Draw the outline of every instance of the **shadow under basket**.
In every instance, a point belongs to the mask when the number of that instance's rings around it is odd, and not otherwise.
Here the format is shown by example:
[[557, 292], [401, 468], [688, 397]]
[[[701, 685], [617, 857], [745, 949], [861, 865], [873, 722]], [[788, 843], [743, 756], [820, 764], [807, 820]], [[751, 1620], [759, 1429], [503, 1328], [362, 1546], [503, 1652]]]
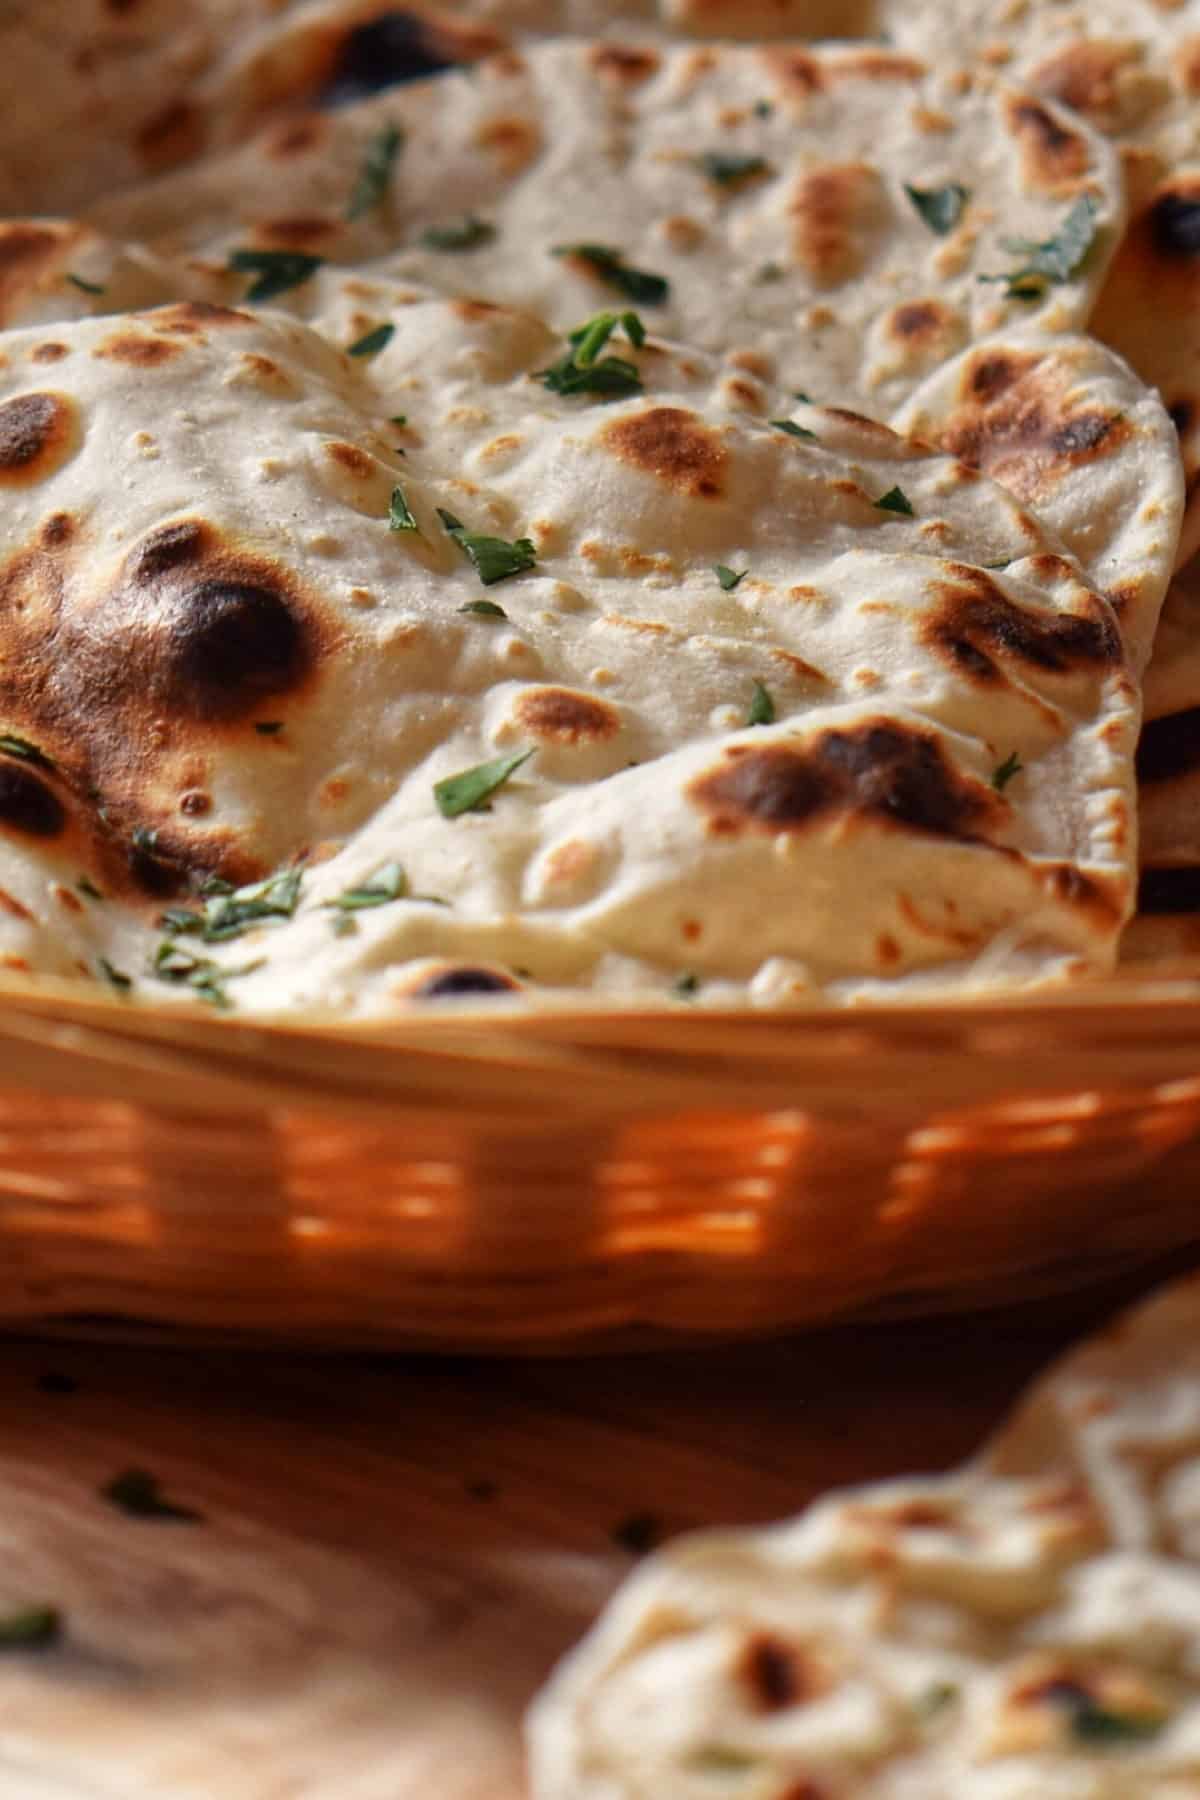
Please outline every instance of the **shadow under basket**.
[[380, 1030], [260, 1026], [191, 1011], [152, 1012], [63, 990], [6, 990], [0, 1018], [0, 1326], [136, 1334], [152, 1326], [185, 1340], [231, 1335], [337, 1345], [509, 1352], [606, 1347], [767, 1331], [869, 1315], [1005, 1303], [1104, 1277], [1200, 1239], [1200, 986], [1183, 978], [1149, 984], [1127, 980], [1048, 999], [779, 1015], [703, 1011], [478, 1013], [414, 1017]]

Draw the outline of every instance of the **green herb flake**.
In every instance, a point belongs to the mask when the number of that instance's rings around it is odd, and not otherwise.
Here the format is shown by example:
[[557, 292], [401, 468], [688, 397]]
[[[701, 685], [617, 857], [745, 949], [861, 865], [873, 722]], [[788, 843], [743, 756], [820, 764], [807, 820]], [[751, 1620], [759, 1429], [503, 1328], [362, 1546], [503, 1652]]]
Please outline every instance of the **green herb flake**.
[[566, 396], [586, 392], [613, 399], [641, 391], [643, 385], [639, 368], [626, 359], [615, 355], [599, 356], [619, 325], [637, 349], [645, 341], [645, 329], [636, 313], [618, 314], [607, 312], [597, 315], [568, 335], [569, 349], [558, 362], [537, 373], [546, 388]]
[[351, 357], [362, 358], [375, 355], [386, 347], [394, 335], [395, 327], [392, 323], [382, 323], [362, 336], [346, 348], [346, 354]]
[[116, 968], [107, 958], [99, 957], [97, 963], [99, 972], [103, 979], [117, 992], [121, 994], [127, 994], [133, 987], [132, 977]]
[[755, 681], [751, 701], [746, 720], [747, 727], [770, 725], [775, 722], [777, 714], [773, 699], [768, 689], [761, 682]]
[[788, 419], [773, 419], [768, 422], [773, 428], [798, 440], [807, 441], [816, 441], [816, 434], [810, 429], [803, 427]]
[[910, 501], [897, 485], [873, 502], [876, 509], [909, 517], [914, 516], [914, 510]]
[[90, 879], [87, 875], [83, 875], [76, 881], [76, 887], [78, 891], [88, 898], [101, 903], [105, 898], [103, 894]]
[[457, 609], [460, 614], [470, 615], [500, 620], [507, 620], [508, 616], [503, 607], [489, 600], [482, 599], [468, 602]]
[[265, 965], [265, 958], [237, 967], [223, 968], [212, 960], [198, 955], [170, 937], [158, 948], [152, 967], [153, 974], [162, 981], [189, 987], [202, 1001], [224, 1011], [233, 1005], [224, 985], [231, 980], [254, 972]]
[[263, 736], [276, 736], [284, 730], [284, 721], [256, 721], [254, 727], [256, 733]]
[[771, 117], [775, 110], [774, 105], [770, 100], [760, 99], [754, 103], [753, 110], [754, 116], [765, 119]]
[[144, 1469], [131, 1467], [118, 1474], [100, 1488], [100, 1496], [131, 1517], [193, 1523], [202, 1521], [204, 1516], [200, 1511], [172, 1502], [164, 1495], [158, 1478]]
[[532, 749], [475, 766], [437, 782], [433, 790], [437, 808], [443, 817], [451, 819], [480, 808], [534, 753]]
[[1003, 791], [1011, 780], [1024, 769], [1024, 765], [1020, 762], [1018, 752], [1014, 751], [994, 769], [991, 778], [991, 784], [998, 793]]
[[397, 125], [390, 124], [385, 126], [371, 139], [347, 207], [346, 217], [352, 221], [381, 205], [386, 197], [395, 160], [404, 142], [404, 133]]
[[663, 276], [635, 268], [625, 262], [621, 252], [611, 247], [589, 243], [556, 246], [552, 254], [584, 262], [607, 285], [639, 304], [653, 306], [664, 304], [670, 296], [670, 283]]
[[742, 155], [717, 151], [709, 151], [701, 154], [697, 160], [702, 171], [711, 180], [720, 186], [731, 187], [770, 172], [769, 164], [761, 155], [753, 154]]
[[256, 276], [244, 299], [250, 303], [264, 302], [303, 284], [324, 264], [322, 257], [299, 251], [242, 249], [231, 252], [227, 265], [231, 270]]
[[383, 866], [364, 882], [324, 903], [326, 907], [348, 912], [371, 909], [402, 898], [407, 894], [407, 881], [402, 865], [393, 861]]
[[692, 999], [697, 993], [700, 986], [699, 976], [695, 972], [687, 971], [680, 974], [672, 983], [670, 991], [673, 997], [684, 999]]
[[1168, 1723], [1166, 1713], [1157, 1711], [1118, 1711], [1089, 1699], [1076, 1704], [1072, 1709], [1071, 1732], [1079, 1741], [1094, 1745], [1143, 1742], [1156, 1738]]
[[730, 592], [736, 589], [748, 573], [748, 568], [738, 572], [725, 565], [717, 564], [714, 569], [720, 586], [723, 591]]
[[763, 1766], [762, 1759], [749, 1754], [722, 1746], [713, 1745], [699, 1748], [687, 1758], [687, 1766], [698, 1774], [736, 1777], [747, 1774]]
[[394, 415], [389, 418], [389, 422], [399, 427], [403, 427], [407, 425], [408, 421], [408, 415]]
[[1007, 296], [1029, 301], [1040, 298], [1049, 285], [1067, 282], [1082, 269], [1094, 245], [1098, 228], [1096, 223], [1097, 203], [1091, 195], [1081, 195], [1069, 210], [1058, 232], [1048, 240], [1041, 241], [1013, 238], [1002, 239], [1003, 248], [1022, 259], [1020, 267], [1010, 273], [977, 277], [980, 281], [1005, 283]]
[[[232, 889], [224, 882], [218, 891], [205, 893], [203, 912], [180, 908], [169, 909], [160, 916], [161, 927], [173, 935], [199, 935], [207, 943], [229, 941], [253, 926], [267, 919], [293, 916], [299, 901], [302, 879], [301, 868], [289, 868], [259, 882]], [[162, 967], [156, 961], [156, 972], [163, 973]], [[170, 976], [184, 972], [171, 969]]]
[[421, 234], [420, 243], [426, 248], [440, 252], [459, 253], [473, 250], [493, 241], [497, 235], [494, 225], [472, 214], [466, 214], [443, 225], [427, 227]]
[[389, 520], [389, 530], [399, 532], [417, 532], [419, 528], [416, 520], [409, 506], [403, 489], [398, 485], [393, 488], [390, 501]]
[[60, 1640], [62, 1629], [62, 1617], [59, 1609], [48, 1606], [30, 1606], [0, 1617], [0, 1650], [39, 1649], [51, 1647]]
[[769, 284], [783, 279], [785, 271], [782, 265], [776, 261], [768, 261], [760, 266], [755, 277], [756, 282], [760, 284]]
[[484, 585], [489, 586], [532, 569], [537, 561], [535, 546], [530, 539], [522, 538], [512, 542], [496, 537], [469, 532], [455, 515], [438, 507], [438, 514], [447, 532], [471, 562]]
[[103, 285], [92, 282], [73, 272], [66, 272], [64, 279], [86, 294], [97, 296], [103, 295], [107, 290]]
[[935, 234], [941, 236], [948, 235], [958, 223], [970, 196], [969, 190], [957, 182], [950, 182], [936, 189], [920, 189], [905, 182], [904, 191], [925, 225]]
[[935, 1717], [960, 1698], [960, 1689], [956, 1684], [948, 1682], [935, 1682], [913, 1701], [914, 1710], [919, 1718], [927, 1720]]
[[54, 763], [40, 748], [24, 738], [11, 734], [1, 734], [0, 739], [0, 752], [31, 762], [48, 769], [54, 769]]
[[620, 322], [627, 337], [636, 349], [640, 349], [644, 346], [647, 336], [645, 327], [638, 314], [632, 310], [621, 313]]
[[351, 914], [341, 913], [331, 922], [333, 935], [339, 937], [355, 936], [359, 934], [359, 927]]

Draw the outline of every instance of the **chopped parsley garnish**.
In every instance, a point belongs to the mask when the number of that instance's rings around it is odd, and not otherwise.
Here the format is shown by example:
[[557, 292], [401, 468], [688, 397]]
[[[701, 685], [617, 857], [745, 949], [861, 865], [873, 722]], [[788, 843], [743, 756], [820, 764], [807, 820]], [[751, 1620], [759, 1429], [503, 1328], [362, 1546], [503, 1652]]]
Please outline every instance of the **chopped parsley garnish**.
[[200, 1511], [172, 1502], [164, 1495], [158, 1478], [144, 1469], [132, 1467], [115, 1476], [99, 1490], [101, 1497], [132, 1517], [187, 1522], [201, 1522], [204, 1516]]
[[346, 348], [346, 354], [357, 358], [371, 356], [378, 353], [386, 347], [394, 335], [395, 327], [392, 323], [383, 323], [366, 333]]
[[960, 1690], [957, 1685], [949, 1682], [936, 1682], [918, 1696], [914, 1703], [914, 1707], [919, 1717], [928, 1719], [935, 1716], [960, 1697]]
[[1165, 1709], [1154, 1705], [1128, 1709], [1110, 1707], [1094, 1697], [1087, 1687], [1067, 1676], [1053, 1681], [1043, 1689], [1040, 1697], [1068, 1713], [1072, 1735], [1081, 1742], [1097, 1745], [1143, 1741], [1157, 1736], [1165, 1727], [1168, 1715]]
[[914, 510], [906, 495], [897, 485], [873, 502], [877, 509], [910, 517], [914, 516]]
[[58, 1609], [50, 1606], [30, 1606], [0, 1618], [0, 1650], [49, 1647], [58, 1641], [61, 1635], [62, 1618]]
[[389, 529], [397, 532], [418, 531], [418, 524], [409, 506], [402, 488], [396, 485], [391, 494], [389, 517]]
[[662, 1522], [650, 1512], [636, 1512], [619, 1521], [613, 1528], [610, 1535], [615, 1545], [635, 1555], [643, 1555], [655, 1549], [663, 1539]]
[[970, 197], [970, 191], [959, 183], [951, 181], [938, 189], [921, 189], [904, 183], [905, 193], [927, 227], [935, 234], [941, 236], [947, 235], [957, 224]]
[[324, 258], [304, 252], [247, 249], [233, 251], [228, 260], [230, 270], [255, 275], [255, 279], [244, 297], [248, 303], [263, 302], [303, 284], [323, 265]]
[[654, 273], [641, 270], [626, 263], [620, 251], [606, 246], [588, 243], [556, 246], [552, 254], [578, 259], [587, 263], [601, 280], [636, 303], [651, 306], [664, 304], [669, 297], [670, 285], [666, 278]]
[[262, 881], [231, 890], [222, 882], [220, 890], [206, 895], [203, 913], [181, 908], [167, 909], [159, 922], [172, 936], [196, 934], [208, 943], [230, 941], [252, 926], [268, 918], [293, 916], [299, 900], [303, 871], [298, 867], [284, 870]]
[[92, 282], [74, 272], [66, 272], [64, 279], [80, 290], [90, 295], [98, 296], [103, 294], [107, 291], [103, 285]]
[[748, 569], [736, 571], [725, 565], [717, 564], [715, 570], [721, 590], [729, 592], [737, 588], [748, 573]]
[[1166, 1725], [1166, 1714], [1155, 1711], [1117, 1711], [1090, 1699], [1074, 1705], [1071, 1722], [1072, 1734], [1081, 1741], [1094, 1744], [1146, 1741], [1160, 1734]]
[[467, 812], [481, 809], [490, 796], [506, 783], [513, 773], [535, 753], [530, 749], [517, 754], [478, 765], [437, 782], [433, 790], [439, 812], [446, 818], [455, 818]]
[[0, 738], [0, 752], [32, 762], [49, 769], [55, 766], [50, 758], [38, 747], [24, 738], [10, 734], [2, 734]]
[[762, 1759], [744, 1752], [714, 1745], [701, 1747], [688, 1757], [688, 1767], [700, 1773], [736, 1776], [747, 1773], [762, 1766]]
[[501, 538], [469, 532], [457, 517], [444, 509], [438, 508], [438, 514], [448, 534], [470, 560], [484, 585], [492, 585], [527, 571], [536, 565], [536, 549], [531, 539], [521, 538], [511, 542]]
[[755, 277], [756, 282], [764, 284], [775, 282], [783, 278], [785, 271], [782, 265], [775, 261], [769, 261], [760, 266]]
[[284, 730], [284, 721], [256, 721], [254, 727], [256, 733], [265, 736], [276, 736]]
[[329, 908], [335, 908], [345, 913], [374, 908], [405, 897], [407, 890], [407, 881], [402, 865], [393, 861], [383, 866], [359, 886], [349, 889], [323, 904]]
[[690, 999], [699, 991], [700, 980], [697, 974], [691, 971], [686, 971], [678, 976], [673, 983], [670, 990], [673, 996], [683, 999]]
[[153, 972], [158, 979], [177, 985], [187, 986], [202, 1000], [219, 1009], [227, 1009], [233, 1004], [224, 988], [228, 981], [251, 973], [264, 966], [264, 959], [234, 968], [223, 968], [211, 959], [201, 957], [170, 937], [159, 946], [154, 959]]
[[1095, 243], [1097, 203], [1091, 195], [1083, 195], [1072, 205], [1056, 235], [1042, 242], [1025, 239], [1005, 238], [1002, 247], [1024, 260], [1016, 270], [1005, 274], [979, 276], [980, 281], [1005, 283], [1008, 297], [1030, 300], [1040, 298], [1048, 285], [1066, 282], [1081, 269]]
[[770, 100], [760, 99], [754, 103], [753, 111], [755, 116], [759, 118], [767, 118], [773, 115], [774, 105]]
[[998, 793], [1003, 791], [1010, 781], [1019, 773], [1023, 771], [1024, 766], [1021, 762], [1017, 752], [1013, 751], [1009, 756], [994, 769], [991, 778], [991, 784]]
[[776, 719], [776, 707], [769, 691], [761, 682], [755, 681], [751, 703], [748, 711], [746, 723], [750, 727], [773, 724]]
[[391, 124], [382, 128], [370, 142], [347, 208], [347, 219], [354, 220], [380, 205], [386, 196], [395, 159], [404, 142], [404, 133], [398, 126]]
[[816, 435], [813, 431], [787, 419], [774, 419], [769, 422], [772, 427], [798, 440], [816, 440]]
[[408, 415], [395, 415], [390, 417], [389, 422], [399, 427], [403, 427], [407, 425], [408, 421]]
[[104, 895], [87, 876], [83, 875], [76, 882], [77, 890], [88, 898], [98, 901], [104, 901]]
[[472, 214], [467, 214], [441, 226], [429, 226], [422, 232], [420, 241], [425, 248], [445, 252], [462, 252], [472, 250], [492, 241], [496, 235], [496, 229], [494, 225]]
[[100, 957], [97, 962], [97, 966], [102, 977], [116, 992], [124, 994], [132, 990], [133, 982], [131, 977], [118, 969], [106, 958]]
[[709, 179], [722, 186], [732, 186], [755, 177], [769, 173], [769, 163], [760, 155], [709, 151], [701, 154], [698, 160], [700, 167]]
[[567, 395], [588, 392], [615, 399], [642, 390], [640, 369], [627, 359], [613, 355], [600, 356], [619, 325], [636, 349], [645, 342], [645, 328], [637, 314], [632, 312], [621, 314], [606, 312], [597, 315], [568, 335], [569, 349], [557, 363], [538, 373], [544, 385], [552, 391]]
[[503, 607], [490, 600], [482, 599], [468, 602], [457, 609], [460, 614], [470, 615], [502, 620], [507, 620], [508, 616]]

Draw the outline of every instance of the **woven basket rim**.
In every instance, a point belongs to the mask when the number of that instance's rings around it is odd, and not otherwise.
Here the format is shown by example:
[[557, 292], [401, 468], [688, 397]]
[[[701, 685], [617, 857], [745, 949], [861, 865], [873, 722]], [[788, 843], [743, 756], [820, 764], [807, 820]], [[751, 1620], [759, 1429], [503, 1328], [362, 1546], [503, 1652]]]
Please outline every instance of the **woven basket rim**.
[[440, 1000], [436, 1008], [399, 1011], [384, 1018], [349, 1018], [333, 1012], [285, 1013], [224, 1012], [172, 994], [145, 1005], [70, 978], [22, 977], [0, 970], [0, 1012], [113, 1029], [119, 1035], [161, 1035], [175, 1023], [189, 1038], [199, 1031], [333, 1042], [435, 1044], [480, 1029], [524, 1036], [558, 1035], [564, 1030], [608, 1035], [621, 1025], [646, 1028], [685, 1021], [702, 1033], [708, 1022], [719, 1021], [724, 1028], [809, 1037], [859, 1025], [885, 1036], [933, 1026], [959, 1027], [1019, 1017], [1057, 1022], [1102, 1013], [1119, 1019], [1125, 1027], [1156, 1027], [1166, 1015], [1200, 1024], [1200, 956], [1156, 965], [1152, 975], [1137, 967], [1087, 982], [1040, 988], [935, 993], [920, 998], [868, 999], [845, 1004], [825, 1001], [785, 1008], [648, 996], [645, 1001], [564, 991], [531, 999], [529, 993], [463, 996]]

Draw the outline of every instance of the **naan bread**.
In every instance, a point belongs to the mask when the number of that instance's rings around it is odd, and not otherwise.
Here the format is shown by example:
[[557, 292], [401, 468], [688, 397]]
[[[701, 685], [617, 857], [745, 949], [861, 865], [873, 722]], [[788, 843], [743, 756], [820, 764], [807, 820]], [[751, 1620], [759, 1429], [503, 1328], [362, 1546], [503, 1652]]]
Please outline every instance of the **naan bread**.
[[533, 1800], [781, 1800], [1185, 1800], [1200, 1785], [1200, 1288], [1194, 1280], [1154, 1303], [1050, 1374], [980, 1460], [951, 1476], [907, 1479], [828, 1497], [786, 1527], [683, 1538], [649, 1560], [628, 1582], [539, 1698], [529, 1720]]
[[[629, 292], [591, 254], [558, 254], [571, 245], [599, 246], [669, 286], [658, 299], [641, 301], [658, 329], [702, 350], [739, 357], [756, 372], [820, 401], [886, 416], [937, 365], [979, 336], [1017, 321], [1054, 333], [1078, 328], [1089, 312], [1124, 215], [1115, 151], [1080, 121], [1015, 89], [962, 97], [940, 93], [920, 62], [880, 48], [649, 49], [628, 57], [609, 44], [547, 43], [324, 115], [275, 127], [246, 147], [96, 207], [89, 222], [114, 238], [139, 242], [211, 280], [210, 298], [237, 303], [247, 282], [226, 269], [230, 252], [252, 248], [299, 251], [345, 265], [383, 258], [367, 272], [535, 309], [561, 330]], [[1026, 259], [1015, 240], [1044, 244], [1084, 217], [1078, 256], [1034, 298], [1011, 294], [1006, 278]], [[389, 129], [405, 134], [377, 203], [347, 217], [364, 164]], [[905, 190], [936, 194], [967, 172], [971, 191], [956, 224], [939, 233]], [[468, 248], [433, 248], [429, 238], [473, 217], [483, 224]], [[280, 301], [306, 314], [312, 299], [301, 284]]]
[[922, 385], [891, 422], [898, 431], [925, 438], [984, 471], [1029, 505], [1072, 551], [1092, 582], [1112, 600], [1136, 670], [1145, 670], [1174, 563], [1183, 510], [1183, 482], [1174, 427], [1158, 395], [1144, 385], [1125, 362], [1093, 338], [1069, 335], [1052, 340], [1024, 329], [985, 340], [943, 366]]
[[[662, 997], [686, 970], [704, 997], [778, 1002], [1067, 976], [1108, 966], [1133, 894], [1131, 759], [1139, 706], [1113, 614], [1035, 517], [979, 474], [844, 412], [798, 407], [789, 430], [730, 411], [717, 384], [703, 396], [704, 360], [651, 342], [626, 353], [644, 386], [614, 403], [554, 394], [530, 377], [555, 340], [540, 321], [458, 301], [457, 375], [431, 376], [421, 345], [453, 342], [440, 321], [448, 302], [413, 296], [405, 329], [374, 360], [348, 357], [298, 320], [189, 304], [8, 334], [0, 380], [0, 479], [8, 490], [4, 661], [0, 666], [0, 931], [9, 967], [96, 974], [160, 999], [167, 982], [265, 1011], [385, 1013], [410, 993], [583, 986]], [[433, 784], [505, 758], [513, 764], [486, 811], [443, 817]], [[531, 568], [487, 589], [438, 510], [503, 543]], [[216, 878], [240, 892], [211, 894], [206, 916], [196, 890]]]
[[508, 36], [432, 5], [386, 7], [373, 0], [307, 4], [302, 0], [36, 0], [10, 0], [0, 11], [0, 54], [5, 72], [5, 107], [0, 129], [0, 213], [67, 212], [132, 181], [138, 181], [243, 138], [266, 117], [299, 104], [329, 105], [495, 52], [506, 46]]

